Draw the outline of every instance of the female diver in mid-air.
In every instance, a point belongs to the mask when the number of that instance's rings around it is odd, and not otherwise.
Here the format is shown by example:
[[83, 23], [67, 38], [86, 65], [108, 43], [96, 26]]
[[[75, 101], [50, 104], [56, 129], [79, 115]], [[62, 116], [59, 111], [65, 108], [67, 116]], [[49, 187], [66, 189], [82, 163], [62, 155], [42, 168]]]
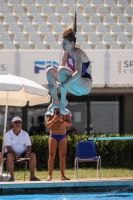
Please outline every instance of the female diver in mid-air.
[[[61, 114], [65, 114], [65, 108], [68, 102], [66, 98], [67, 91], [77, 96], [86, 95], [90, 93], [92, 84], [91, 67], [89, 59], [85, 52], [81, 49], [80, 48], [76, 48], [76, 32], [77, 28], [76, 21], [76, 12], [75, 14], [73, 28], [69, 27], [67, 27], [64, 31], [62, 35], [62, 45], [63, 51], [61, 60], [60, 67], [57, 69], [53, 67], [49, 67], [46, 72], [47, 80], [48, 81], [47, 88], [50, 92], [52, 97], [52, 103], [51, 103], [48, 108], [48, 112], [55, 108], [60, 108], [60, 112]], [[57, 93], [57, 86], [61, 93], [61, 98], [59, 103], [59, 101]], [[59, 84], [56, 83], [59, 82]]]

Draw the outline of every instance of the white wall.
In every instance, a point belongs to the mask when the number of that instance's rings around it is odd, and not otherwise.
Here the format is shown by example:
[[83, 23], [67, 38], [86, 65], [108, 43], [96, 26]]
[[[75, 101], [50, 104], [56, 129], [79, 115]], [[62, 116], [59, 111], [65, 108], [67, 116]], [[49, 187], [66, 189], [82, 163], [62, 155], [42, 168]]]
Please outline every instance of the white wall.
[[93, 124], [94, 130], [97, 133], [107, 133], [105, 134], [114, 133], [118, 133], [119, 131], [119, 102], [92, 102], [90, 103], [91, 113], [91, 123]]

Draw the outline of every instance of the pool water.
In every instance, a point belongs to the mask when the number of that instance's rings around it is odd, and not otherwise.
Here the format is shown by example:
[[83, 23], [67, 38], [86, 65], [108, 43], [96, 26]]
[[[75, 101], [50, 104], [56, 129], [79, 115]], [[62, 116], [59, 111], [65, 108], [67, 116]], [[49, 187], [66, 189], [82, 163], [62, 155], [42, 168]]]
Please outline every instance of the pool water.
[[129, 193], [117, 193], [113, 194], [109, 193], [105, 194], [106, 193], [100, 193], [90, 194], [86, 193], [82, 194], [83, 193], [75, 194], [45, 194], [21, 195], [4, 195], [0, 197], [0, 200], [131, 200], [131, 199], [133, 200], [133, 193], [127, 192]]

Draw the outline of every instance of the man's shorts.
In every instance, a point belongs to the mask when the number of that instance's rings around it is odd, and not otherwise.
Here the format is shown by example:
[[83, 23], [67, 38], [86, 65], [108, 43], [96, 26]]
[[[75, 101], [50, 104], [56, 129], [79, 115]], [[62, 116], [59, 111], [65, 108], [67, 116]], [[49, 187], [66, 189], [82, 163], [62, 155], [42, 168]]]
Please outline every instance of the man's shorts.
[[[4, 153], [3, 158], [7, 158], [7, 155], [10, 153], [14, 154], [12, 152], [8, 151]], [[26, 151], [22, 153], [19, 157], [21, 158], [25, 158], [26, 152]]]

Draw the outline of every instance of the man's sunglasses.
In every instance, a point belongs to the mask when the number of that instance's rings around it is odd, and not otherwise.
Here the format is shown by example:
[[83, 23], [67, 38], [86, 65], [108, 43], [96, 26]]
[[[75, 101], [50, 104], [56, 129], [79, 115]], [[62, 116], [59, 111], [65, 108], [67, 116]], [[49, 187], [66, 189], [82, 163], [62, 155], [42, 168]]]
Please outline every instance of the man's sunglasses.
[[21, 124], [21, 121], [16, 121], [13, 123], [17, 124]]

